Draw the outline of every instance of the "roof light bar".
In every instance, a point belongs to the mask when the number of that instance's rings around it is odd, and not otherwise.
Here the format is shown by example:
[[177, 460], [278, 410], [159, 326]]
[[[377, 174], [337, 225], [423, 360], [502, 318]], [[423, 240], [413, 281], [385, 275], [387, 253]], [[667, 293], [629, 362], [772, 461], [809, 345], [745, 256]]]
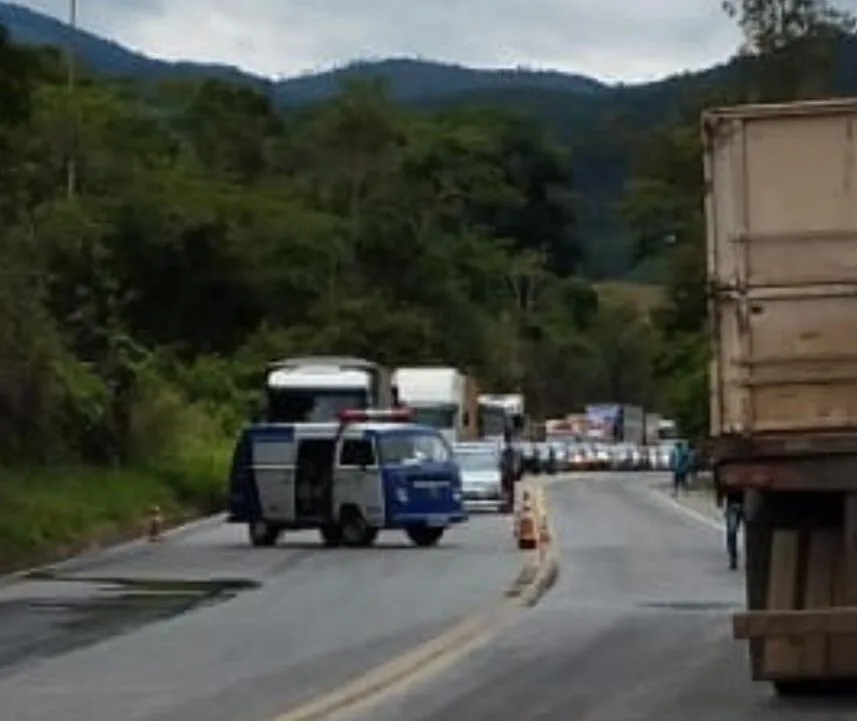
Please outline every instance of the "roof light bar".
[[379, 422], [407, 422], [411, 420], [413, 416], [412, 409], [404, 407], [397, 407], [399, 408], [380, 410], [374, 409], [348, 409], [342, 410], [339, 414], [340, 423]]

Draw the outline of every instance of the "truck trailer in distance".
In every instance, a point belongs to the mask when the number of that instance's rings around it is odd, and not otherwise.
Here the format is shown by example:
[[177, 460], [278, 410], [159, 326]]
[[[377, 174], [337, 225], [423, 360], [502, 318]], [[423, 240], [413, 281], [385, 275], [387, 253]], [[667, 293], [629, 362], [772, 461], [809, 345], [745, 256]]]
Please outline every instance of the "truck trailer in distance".
[[468, 379], [466, 375], [454, 367], [430, 366], [421, 367], [403, 367], [395, 369], [392, 379], [399, 401], [412, 409], [413, 422], [433, 427], [439, 430], [450, 443], [469, 439], [472, 420], [469, 408], [473, 394], [469, 389]]
[[480, 437], [488, 439], [501, 439], [507, 429], [516, 434], [522, 433], [526, 425], [525, 402], [523, 394], [483, 394], [478, 396], [478, 433]]

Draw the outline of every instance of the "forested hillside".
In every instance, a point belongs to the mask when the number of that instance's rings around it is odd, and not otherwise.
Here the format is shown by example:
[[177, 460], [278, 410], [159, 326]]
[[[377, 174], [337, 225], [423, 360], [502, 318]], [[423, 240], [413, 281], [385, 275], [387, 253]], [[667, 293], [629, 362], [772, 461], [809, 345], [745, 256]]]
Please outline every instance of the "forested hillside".
[[0, 44], [0, 117], [3, 182], [0, 197], [0, 368], [0, 457], [9, 469], [0, 485], [0, 547], [23, 551], [77, 536], [81, 529], [122, 524], [156, 501], [168, 508], [213, 507], [220, 501], [233, 432], [254, 408], [265, 362], [280, 356], [318, 352], [362, 355], [389, 364], [440, 362], [470, 369], [491, 389], [524, 387], [535, 414], [559, 412], [593, 399], [645, 400], [653, 395], [649, 362], [653, 339], [645, 318], [629, 303], [604, 302], [577, 273], [581, 256], [568, 152], [537, 123], [498, 111], [461, 108], [417, 113], [393, 101], [378, 84], [354, 83], [334, 100], [285, 113], [262, 91], [218, 79], [174, 80], [155, 86], [83, 77], [70, 95], [62, 57], [57, 51], [27, 51], [4, 40]]
[[[104, 77], [128, 77], [157, 84], [167, 79], [187, 80], [216, 79], [239, 81], [268, 94], [279, 108], [300, 107], [332, 99], [344, 83], [357, 79], [384, 78], [391, 98], [415, 108], [432, 110], [445, 107], [490, 107], [527, 114], [546, 126], [575, 157], [572, 182], [577, 199], [577, 232], [583, 253], [581, 272], [591, 279], [629, 278], [650, 281], [664, 280], [663, 263], [652, 258], [641, 264], [633, 251], [633, 238], [619, 211], [631, 167], [632, 147], [653, 128], [676, 121], [685, 110], [690, 98], [708, 95], [719, 87], [740, 85], [747, 64], [735, 61], [699, 72], [682, 74], [653, 83], [613, 87], [584, 76], [554, 72], [538, 72], [524, 69], [485, 71], [413, 59], [392, 59], [354, 63], [337, 69], [276, 81], [255, 77], [234, 68], [193, 62], [168, 62], [150, 58], [81, 30], [73, 38], [76, 55], [85, 66]], [[66, 45], [72, 40], [67, 24], [12, 4], [0, 2], [0, 21], [8, 26], [13, 38], [32, 44]], [[839, 43], [832, 87], [837, 93], [857, 92], [857, 41], [849, 37]]]
[[780, 14], [782, 4], [763, 0], [731, 0], [724, 5], [740, 26], [746, 39], [741, 58], [726, 72], [716, 75], [703, 87], [690, 87], [674, 105], [675, 118], [631, 142], [631, 172], [621, 213], [634, 234], [635, 255], [640, 258], [662, 258], [667, 264], [666, 302], [654, 317], [660, 341], [654, 359], [655, 378], [664, 390], [664, 401], [678, 413], [685, 431], [703, 437], [708, 431], [708, 380], [709, 338], [707, 323], [705, 252], [704, 193], [701, 163], [700, 112], [706, 107], [747, 102], [782, 102], [838, 96], [855, 89], [855, 65], [843, 67], [843, 47], [849, 57], [853, 52], [855, 19], [826, 0], [813, 0], [789, 3], [790, 13]]
[[[707, 423], [706, 333], [699, 111], [711, 103], [827, 95], [841, 90], [840, 53], [848, 23], [834, 15], [809, 15], [802, 34], [739, 9], [749, 41], [747, 59], [700, 82], [679, 79], [617, 115], [596, 91], [586, 107], [607, 113], [595, 126], [568, 109], [567, 129], [581, 122], [576, 143], [588, 136], [588, 156], [534, 117], [481, 103], [424, 104], [419, 109], [398, 101], [380, 84], [352, 79], [335, 98], [284, 110], [265, 89], [213, 77], [134, 81], [84, 74], [70, 94], [62, 55], [55, 49], [27, 50], [0, 34], [0, 465], [0, 566], [127, 528], [157, 502], [171, 515], [219, 506], [233, 434], [255, 407], [264, 363], [279, 356], [319, 352], [357, 354], [390, 364], [451, 363], [475, 373], [492, 390], [523, 388], [534, 415], [562, 413], [586, 401], [644, 402], [678, 415], [688, 435], [705, 436]], [[585, 247], [580, 218], [588, 210], [578, 180], [586, 163], [603, 184], [628, 181], [612, 222], [626, 226], [636, 259], [666, 268], [665, 301], [650, 317], [628, 293], [598, 292], [582, 272]]]

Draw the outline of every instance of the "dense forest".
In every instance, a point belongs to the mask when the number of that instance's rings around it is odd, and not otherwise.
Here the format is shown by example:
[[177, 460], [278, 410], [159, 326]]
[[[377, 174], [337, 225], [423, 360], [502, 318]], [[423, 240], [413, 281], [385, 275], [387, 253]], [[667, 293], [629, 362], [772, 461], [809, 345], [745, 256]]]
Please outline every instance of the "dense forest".
[[57, 49], [21, 47], [0, 33], [0, 401], [0, 531], [1, 565], [62, 544], [125, 529], [153, 502], [173, 513], [214, 509], [220, 503], [232, 437], [257, 402], [264, 363], [280, 355], [327, 352], [362, 355], [391, 365], [442, 362], [468, 369], [494, 390], [523, 388], [535, 415], [562, 413], [587, 401], [643, 402], [677, 414], [689, 435], [703, 436], [706, 423], [706, 357], [701, 185], [697, 123], [700, 107], [710, 103], [831, 93], [832, 48], [849, 22], [828, 12], [795, 34], [756, 17], [749, 2], [735, 9], [749, 40], [743, 70], [683, 94], [668, 121], [643, 130], [637, 123], [619, 128], [631, 174], [620, 216], [634, 240], [635, 259], [664, 261], [669, 271], [665, 303], [651, 316], [626, 298], [602, 294], [581, 273], [584, 258], [574, 149], [530, 115], [486, 106], [458, 105], [416, 109], [397, 102], [382, 82], [351, 78], [336, 97], [286, 110], [258, 86], [219, 78], [111, 79], [83, 72], [70, 88], [65, 60]]
[[[167, 80], [154, 86], [81, 75], [70, 92], [63, 57], [57, 50], [21, 48], [0, 35], [0, 145], [3, 179], [0, 207], [0, 368], [0, 456], [7, 468], [0, 487], [6, 502], [0, 514], [0, 544], [4, 549], [39, 545], [97, 521], [115, 525], [152, 503], [214, 507], [221, 499], [231, 438], [258, 398], [264, 364], [279, 356], [320, 352], [363, 355], [388, 364], [446, 362], [475, 372], [486, 388], [525, 390], [535, 414], [562, 412], [590, 399], [650, 400], [653, 333], [645, 315], [628, 302], [604, 300], [577, 273], [580, 255], [569, 152], [531, 119], [496, 110], [459, 108], [417, 113], [394, 102], [379, 83], [354, 81], [328, 102], [284, 113], [259, 89], [218, 79]], [[42, 525], [15, 521], [38, 503], [50, 508]], [[121, 486], [121, 507], [109, 507]], [[101, 485], [86, 483], [98, 470]]]
[[[571, 172], [576, 201], [576, 232], [581, 250], [579, 272], [591, 280], [616, 279], [661, 283], [665, 272], [664, 259], [650, 255], [640, 262], [630, 230], [618, 212], [633, 165], [633, 139], [682, 118], [692, 97], [714, 93], [719, 88], [740, 86], [746, 82], [747, 58], [740, 55], [705, 70], [680, 73], [656, 82], [613, 86], [579, 74], [518, 68], [503, 70], [474, 69], [417, 58], [394, 58], [358, 61], [304, 75], [273, 80], [252, 75], [232, 67], [187, 61], [174, 62], [148, 57], [81, 29], [73, 34], [66, 23], [13, 4], [0, 2], [0, 23], [6, 23], [14, 40], [36, 45], [72, 46], [82, 65], [106, 78], [133, 78], [136, 83], [157, 84], [165, 80], [221, 79], [244, 84], [265, 94], [280, 109], [305, 107], [332, 99], [346, 82], [383, 78], [390, 99], [418, 111], [457, 107], [505, 109], [537, 118], [574, 157]], [[840, 94], [857, 92], [857, 38], [849, 35], [836, 39], [830, 89]]]

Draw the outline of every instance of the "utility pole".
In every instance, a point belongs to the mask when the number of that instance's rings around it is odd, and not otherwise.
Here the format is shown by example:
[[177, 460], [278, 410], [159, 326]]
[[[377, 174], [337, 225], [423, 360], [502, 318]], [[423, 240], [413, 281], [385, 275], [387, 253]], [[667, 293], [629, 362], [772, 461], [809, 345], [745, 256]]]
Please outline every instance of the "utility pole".
[[66, 51], [67, 73], [67, 86], [68, 104], [70, 115], [68, 119], [70, 143], [68, 143], [66, 165], [67, 196], [70, 201], [76, 197], [77, 187], [77, 158], [79, 127], [79, 110], [77, 104], [77, 62], [76, 51], [78, 27], [78, 0], [69, 0], [69, 7], [68, 26], [69, 34]]

